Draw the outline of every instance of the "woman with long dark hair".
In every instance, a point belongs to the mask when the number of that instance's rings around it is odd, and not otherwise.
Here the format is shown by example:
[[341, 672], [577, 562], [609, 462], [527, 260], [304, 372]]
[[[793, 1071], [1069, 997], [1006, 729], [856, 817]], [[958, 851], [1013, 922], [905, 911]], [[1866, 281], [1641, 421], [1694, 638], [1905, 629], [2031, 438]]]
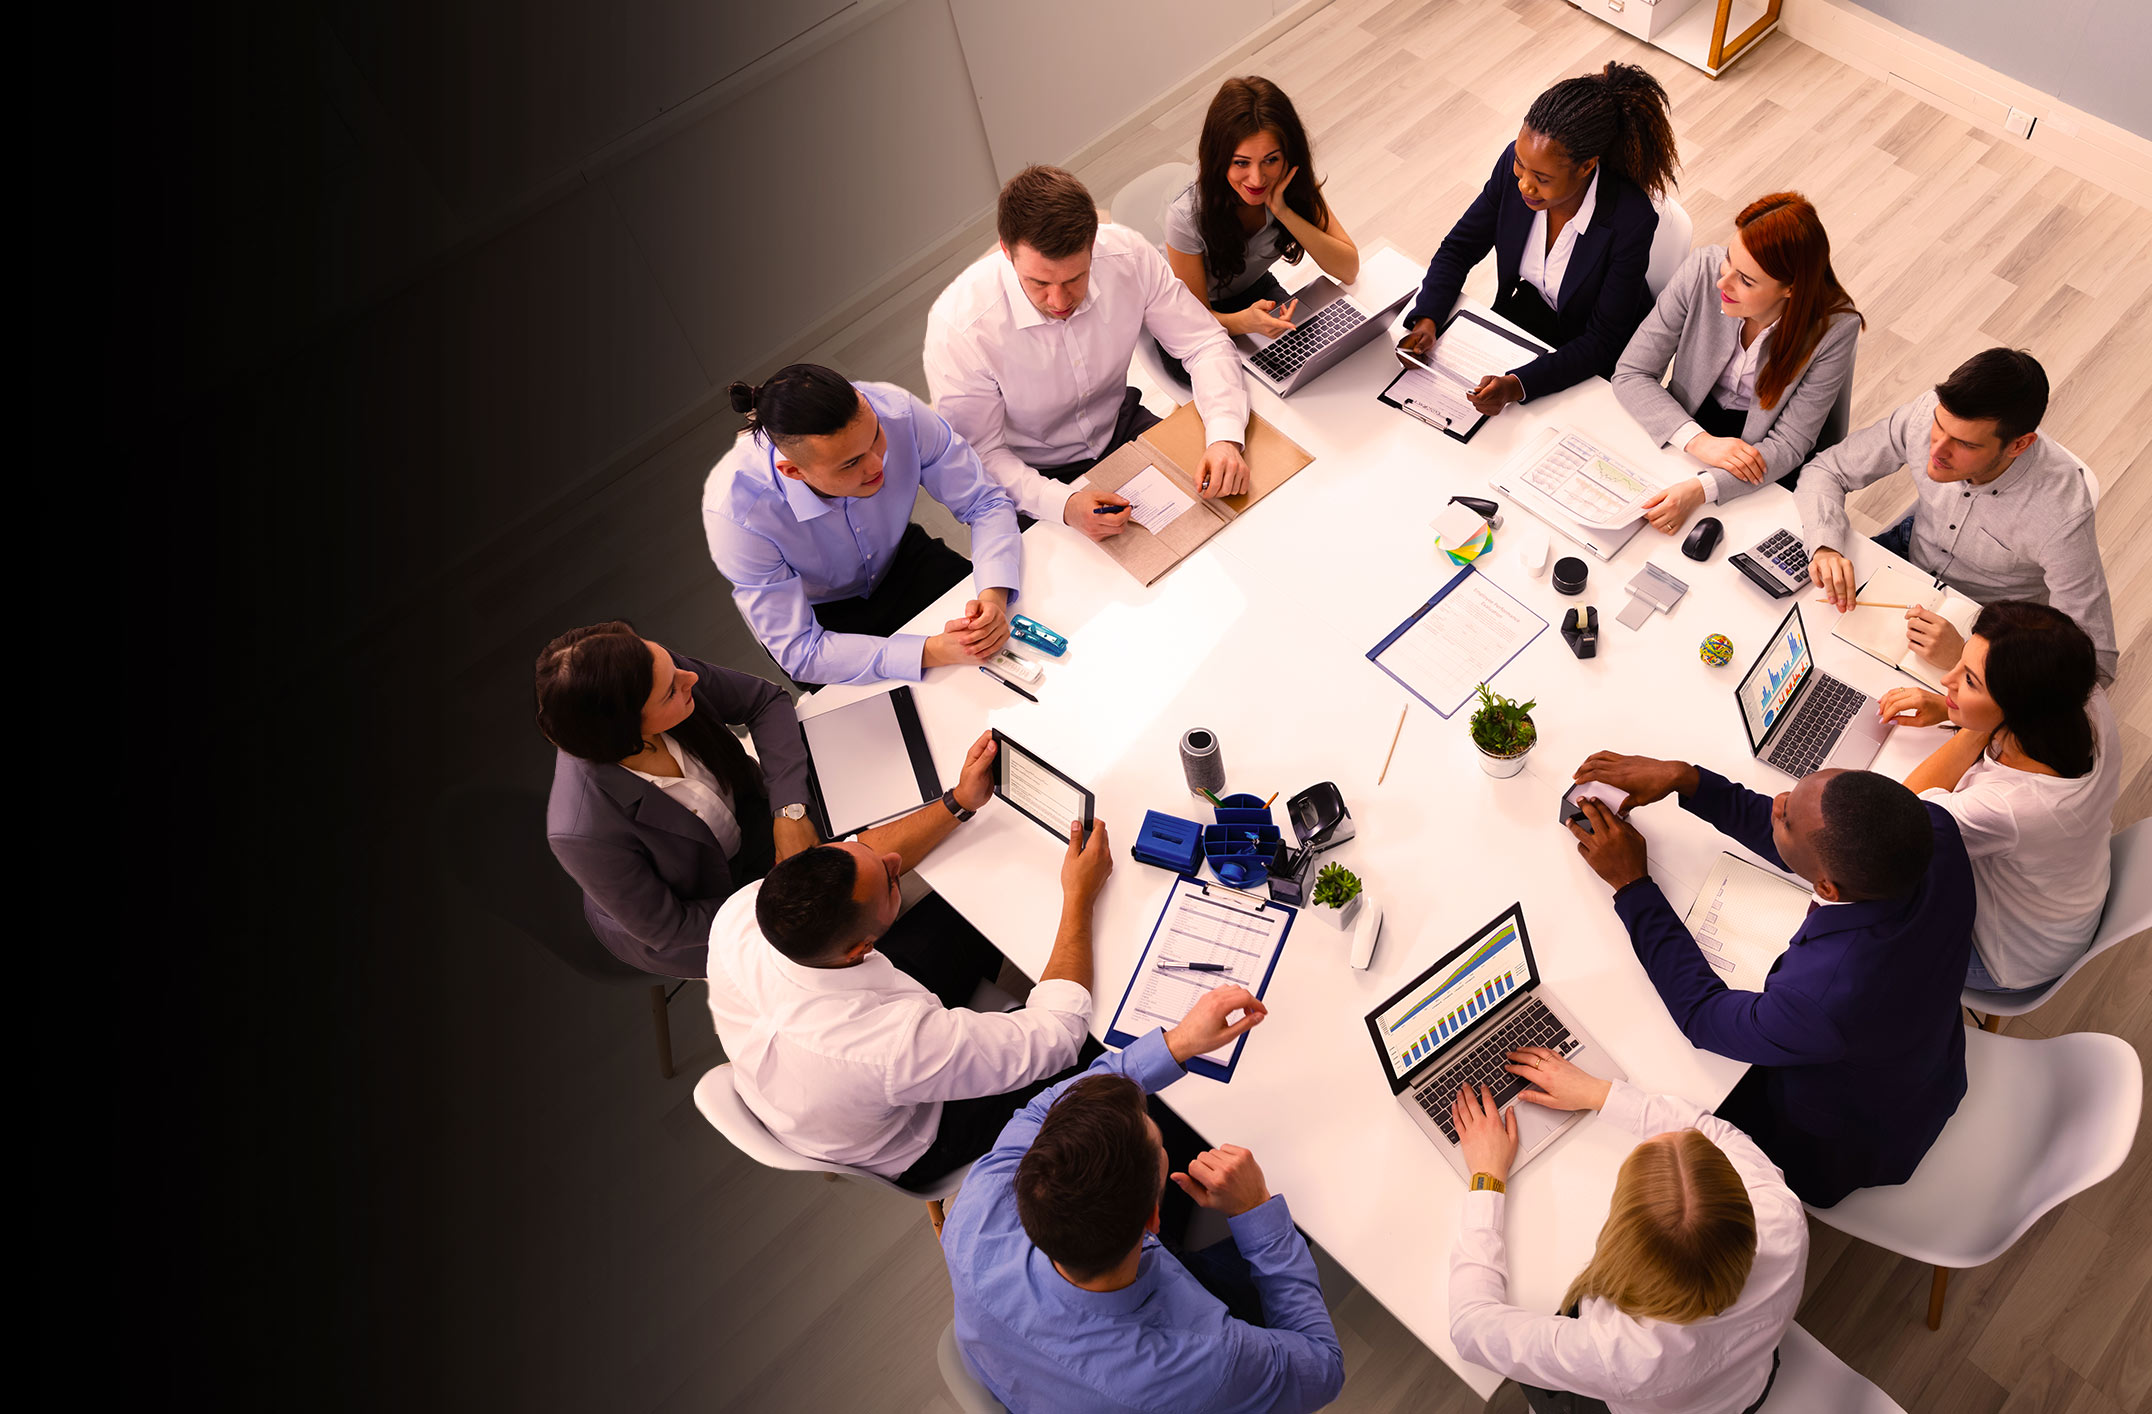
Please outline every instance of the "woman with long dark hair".
[[1645, 519], [1661, 532], [1676, 533], [1696, 507], [1733, 498], [1794, 475], [1816, 446], [1834, 405], [1853, 378], [1857, 339], [1864, 322], [1831, 266], [1829, 239], [1814, 206], [1797, 192], [1779, 192], [1754, 200], [1738, 214], [1727, 245], [1701, 247], [1671, 279], [1624, 352], [1611, 382], [1618, 400], [1660, 445], [1682, 450], [1707, 465], [1696, 477], [1678, 483], [1644, 503]]
[[1359, 251], [1323, 197], [1306, 132], [1289, 98], [1268, 79], [1253, 75], [1227, 79], [1210, 104], [1199, 141], [1197, 178], [1170, 203], [1165, 214], [1166, 256], [1174, 272], [1230, 334], [1280, 335], [1291, 328], [1292, 303], [1270, 268], [1279, 260], [1294, 264], [1307, 254], [1334, 280], [1347, 285], [1358, 277]]
[[[536, 661], [536, 716], [541, 733], [558, 749], [547, 821], [548, 843], [584, 893], [586, 918], [601, 941], [622, 960], [651, 973], [681, 977], [705, 976], [708, 933], [718, 907], [742, 884], [765, 874], [775, 861], [818, 844], [816, 829], [806, 817], [808, 756], [789, 696], [768, 681], [672, 653], [620, 620], [565, 632], [549, 644]], [[729, 727], [737, 722], [750, 728], [761, 764], [750, 758]]]
[[1779, 1169], [1749, 1135], [1692, 1101], [1593, 1076], [1550, 1049], [1530, 1047], [1510, 1052], [1508, 1071], [1530, 1082], [1517, 1101], [1560, 1111], [1597, 1110], [1599, 1121], [1639, 1141], [1622, 1163], [1591, 1259], [1570, 1284], [1557, 1312], [1518, 1306], [1510, 1295], [1503, 1238], [1506, 1180], [1520, 1142], [1515, 1111], [1503, 1115], [1490, 1090], [1462, 1089], [1451, 1111], [1464, 1161], [1474, 1174], [1457, 1226], [1449, 1277], [1450, 1334], [1461, 1355], [1518, 1380], [1535, 1414], [1646, 1411], [1652, 1414], [1728, 1414], [1765, 1407], [1778, 1362], [1776, 1350], [1801, 1298], [1808, 1243], [1806, 1212]]
[[2077, 623], [2051, 605], [2005, 600], [1982, 608], [1955, 668], [1944, 677], [1945, 696], [1910, 688], [1895, 689], [1880, 699], [1883, 717], [1919, 727], [1954, 722], [1960, 729], [1907, 777], [1904, 784], [1953, 815], [1973, 864], [1977, 909], [1967, 985], [1984, 991], [2019, 992], [2042, 989], [2082, 956], [2098, 926], [2109, 888], [2111, 816], [2121, 790], [2122, 755], [2112, 711], [2098, 674], [2093, 641]]
[[1560, 391], [1595, 374], [1608, 377], [1652, 303], [1644, 279], [1659, 218], [1653, 201], [1663, 196], [1679, 164], [1666, 93], [1651, 73], [1634, 66], [1610, 61], [1601, 72], [1563, 80], [1541, 94], [1528, 111], [1516, 141], [1503, 151], [1482, 191], [1438, 247], [1410, 313], [1399, 355], [1427, 359], [1472, 267], [1492, 251], [1499, 275], [1494, 311], [1549, 346], [1551, 351], [1508, 371], [1488, 370], [1468, 396], [1476, 411], [1488, 416], [1515, 402]]

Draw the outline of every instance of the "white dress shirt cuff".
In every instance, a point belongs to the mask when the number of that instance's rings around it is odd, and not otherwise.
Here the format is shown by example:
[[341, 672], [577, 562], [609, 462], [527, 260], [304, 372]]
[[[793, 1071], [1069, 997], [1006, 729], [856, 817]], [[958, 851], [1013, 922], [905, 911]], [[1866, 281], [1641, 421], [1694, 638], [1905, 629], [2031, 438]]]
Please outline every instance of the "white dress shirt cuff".
[[1047, 1010], [1076, 1016], [1087, 1022], [1092, 1003], [1091, 993], [1081, 984], [1069, 979], [1050, 979], [1038, 983], [1033, 987], [1025, 1003], [1025, 1007]]
[[1718, 500], [1718, 492], [1716, 479], [1708, 472], [1699, 472], [1696, 478], [1702, 489], [1706, 504], [1716, 504]]
[[1685, 451], [1692, 440], [1698, 436], [1704, 435], [1704, 429], [1692, 419], [1685, 422], [1673, 432], [1664, 445], [1678, 451]]
[[1020, 509], [1036, 520], [1064, 525], [1064, 513], [1068, 496], [1074, 488], [1047, 477], [1026, 466], [1023, 478], [1011, 487]]
[[1609, 1093], [1600, 1110], [1601, 1120], [1629, 1134], [1640, 1136], [1645, 1095], [1637, 1086], [1623, 1079], [1615, 1079], [1610, 1082]]
[[1501, 1231], [1506, 1194], [1489, 1189], [1466, 1192], [1460, 1216], [1460, 1229], [1474, 1231]]
[[1207, 444], [1222, 441], [1232, 442], [1245, 448], [1247, 415], [1236, 416], [1229, 412], [1206, 417], [1204, 423]]

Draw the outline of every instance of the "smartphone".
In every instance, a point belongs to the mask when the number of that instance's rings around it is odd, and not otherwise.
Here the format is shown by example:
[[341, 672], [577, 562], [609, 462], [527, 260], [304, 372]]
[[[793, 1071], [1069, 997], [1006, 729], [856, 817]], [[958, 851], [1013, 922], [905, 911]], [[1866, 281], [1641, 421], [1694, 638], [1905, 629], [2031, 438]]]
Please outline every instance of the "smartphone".
[[1582, 809], [1580, 801], [1589, 798], [1600, 800], [1608, 809], [1617, 813], [1625, 806], [1629, 798], [1627, 793], [1611, 786], [1596, 782], [1573, 783], [1562, 797], [1558, 818], [1564, 827], [1573, 822], [1579, 824], [1586, 833], [1594, 833], [1589, 817]]

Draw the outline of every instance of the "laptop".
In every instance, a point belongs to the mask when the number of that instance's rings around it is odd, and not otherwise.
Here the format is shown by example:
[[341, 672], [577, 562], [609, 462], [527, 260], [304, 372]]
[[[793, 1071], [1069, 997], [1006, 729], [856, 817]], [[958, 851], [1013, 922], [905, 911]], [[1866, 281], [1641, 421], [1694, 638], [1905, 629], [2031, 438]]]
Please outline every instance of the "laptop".
[[1892, 726], [1878, 719], [1879, 703], [1873, 698], [1822, 671], [1815, 665], [1799, 606], [1794, 605], [1737, 689], [1737, 699], [1754, 755], [1797, 779], [1823, 768], [1862, 769], [1876, 757]]
[[1752, 582], [1776, 598], [1787, 598], [1810, 585], [1809, 560], [1799, 536], [1781, 527], [1747, 550], [1730, 556], [1728, 561]]
[[1243, 364], [1265, 388], [1283, 398], [1386, 332], [1390, 322], [1416, 290], [1419, 271], [1400, 257], [1377, 267], [1372, 259], [1355, 284], [1386, 293], [1380, 306], [1362, 302], [1377, 297], [1364, 292], [1357, 300], [1328, 276], [1318, 276], [1291, 297], [1298, 301], [1292, 331], [1271, 340], [1245, 335], [1233, 340]]
[[1513, 1170], [1530, 1161], [1583, 1116], [1581, 1112], [1558, 1111], [1515, 1100], [1528, 1083], [1505, 1069], [1507, 1052], [1525, 1046], [1545, 1046], [1600, 1077], [1626, 1078], [1624, 1073], [1540, 981], [1520, 904], [1515, 903], [1366, 1016], [1368, 1029], [1397, 1102], [1462, 1177], [1469, 1177], [1450, 1113], [1462, 1085], [1489, 1086], [1501, 1108], [1516, 1110], [1520, 1146]]

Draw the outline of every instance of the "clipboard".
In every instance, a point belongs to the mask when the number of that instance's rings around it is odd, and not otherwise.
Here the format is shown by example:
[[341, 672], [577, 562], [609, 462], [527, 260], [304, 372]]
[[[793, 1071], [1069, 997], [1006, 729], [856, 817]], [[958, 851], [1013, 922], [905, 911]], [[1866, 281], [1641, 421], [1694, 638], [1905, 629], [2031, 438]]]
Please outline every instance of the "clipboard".
[[1218, 532], [1313, 461], [1313, 457], [1279, 429], [1255, 413], [1250, 415], [1243, 448], [1251, 479], [1250, 491], [1231, 496], [1203, 499], [1195, 475], [1209, 443], [1197, 407], [1191, 402], [1100, 461], [1085, 477], [1091, 490], [1118, 492], [1123, 485], [1153, 466], [1194, 503], [1155, 533], [1132, 519], [1121, 533], [1097, 544], [1147, 587]]
[[[1395, 393], [1398, 384], [1417, 371], [1410, 367], [1402, 369], [1377, 396], [1379, 401], [1431, 426], [1461, 442], [1469, 442], [1488, 418], [1483, 414], [1475, 414], [1469, 426], [1460, 430], [1451, 419], [1418, 404], [1412, 399]], [[1459, 308], [1438, 329], [1437, 343], [1461, 320], [1469, 321], [1474, 325], [1516, 346], [1534, 359], [1551, 351], [1546, 346], [1517, 334], [1470, 310]], [[1439, 379], [1446, 375], [1428, 368], [1427, 375]]]
[[[808, 751], [809, 811], [824, 840], [839, 840], [940, 799], [942, 787], [909, 685], [900, 684], [891, 689], [800, 720], [800, 726]], [[833, 829], [833, 812], [849, 820], [845, 829]], [[832, 779], [823, 781], [825, 766]]]
[[[1176, 1025], [1196, 998], [1216, 985], [1235, 980], [1260, 999], [1265, 993], [1297, 912], [1292, 906], [1184, 875], [1177, 876], [1103, 1041], [1122, 1050], [1155, 1027]], [[1234, 953], [1250, 953], [1243, 974], [1227, 977], [1205, 972], [1176, 973], [1153, 967], [1153, 956], [1182, 958], [1183, 952], [1196, 954], [1181, 960], [1204, 961]], [[1211, 1056], [1191, 1057], [1183, 1069], [1223, 1083], [1231, 1080], [1249, 1033], [1240, 1034], [1223, 1062]], [[1184, 909], [1192, 910], [1198, 936], [1169, 929], [1169, 921], [1182, 919]], [[1223, 942], [1203, 942], [1204, 924], [1213, 923]], [[1139, 985], [1154, 982], [1154, 971], [1163, 982], [1157, 987], [1143, 986], [1143, 1000], [1139, 1000]], [[1252, 986], [1246, 973], [1259, 971], [1259, 978]], [[1262, 956], [1250, 944], [1259, 936]]]
[[[1451, 717], [1473, 699], [1473, 684], [1488, 681], [1517, 657], [1547, 628], [1547, 621], [1490, 578], [1479, 574], [1474, 563], [1465, 564], [1431, 597], [1366, 653], [1365, 657], [1443, 719]], [[1461, 694], [1447, 707], [1427, 696], [1434, 688], [1426, 671], [1412, 674], [1422, 680], [1416, 683], [1407, 673], [1412, 664], [1384, 662], [1385, 655], [1453, 593], [1469, 582], [1511, 620], [1514, 645], [1505, 657], [1490, 666], [1479, 663], [1467, 664], [1467, 670], [1457, 681], [1465, 683]]]

